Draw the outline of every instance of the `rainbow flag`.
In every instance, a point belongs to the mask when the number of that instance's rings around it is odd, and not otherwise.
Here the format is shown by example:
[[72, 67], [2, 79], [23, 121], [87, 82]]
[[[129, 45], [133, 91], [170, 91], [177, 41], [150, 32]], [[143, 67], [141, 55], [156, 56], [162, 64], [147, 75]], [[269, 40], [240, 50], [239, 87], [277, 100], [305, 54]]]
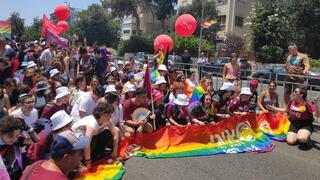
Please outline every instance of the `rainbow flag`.
[[285, 141], [286, 139], [287, 133], [289, 129], [290, 123], [290, 122], [287, 116], [283, 113], [275, 113], [277, 114], [270, 113], [264, 114], [264, 113], [257, 116], [257, 122], [259, 125], [259, 129], [271, 138], [271, 139], [279, 141]]
[[11, 22], [9, 21], [0, 21], [0, 37], [11, 39]]
[[163, 64], [164, 60], [164, 53], [162, 52], [160, 52], [159, 59], [159, 61], [160, 59], [159, 64]]
[[201, 22], [201, 27], [204, 28], [209, 28], [214, 25], [218, 24], [218, 21], [216, 20], [209, 20], [207, 21]]
[[140, 134], [130, 138], [126, 138], [120, 145], [119, 150], [121, 158], [129, 158], [133, 156], [138, 156], [150, 158], [171, 158], [193, 156], [206, 156], [210, 155], [234, 153], [251, 152], [270, 152], [274, 147], [274, 145], [268, 136], [261, 131], [260, 130], [256, 120], [255, 114], [249, 114], [245, 116], [234, 116], [230, 118], [213, 125], [209, 124], [204, 126], [191, 125], [183, 127], [171, 126], [163, 128], [158, 131], [151, 134]]
[[153, 84], [156, 83], [158, 77], [160, 77], [160, 72], [159, 74], [158, 69], [157, 71], [156, 69], [152, 71], [151, 74], [151, 81]]
[[190, 103], [195, 101], [199, 101], [205, 92], [206, 92], [202, 86], [197, 86], [194, 90], [192, 94], [190, 99]]
[[122, 163], [118, 162], [113, 162], [109, 163], [107, 160], [103, 160], [94, 164], [92, 169], [89, 171], [87, 170], [80, 172], [76, 178], [78, 180], [98, 180], [96, 179], [103, 180], [107, 180], [113, 179], [111, 180], [121, 179], [125, 171], [125, 169]]

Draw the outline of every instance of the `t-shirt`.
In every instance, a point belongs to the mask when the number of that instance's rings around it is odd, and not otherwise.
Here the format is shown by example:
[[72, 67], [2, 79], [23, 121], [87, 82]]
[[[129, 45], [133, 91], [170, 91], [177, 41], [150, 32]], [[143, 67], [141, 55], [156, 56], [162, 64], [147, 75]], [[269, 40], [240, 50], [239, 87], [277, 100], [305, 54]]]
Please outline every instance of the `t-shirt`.
[[44, 62], [43, 64], [45, 69], [48, 70], [50, 68], [50, 64], [53, 59], [54, 55], [55, 54], [51, 52], [49, 48], [45, 50], [44, 50], [41, 55], [40, 58], [40, 60]]
[[50, 119], [51, 117], [54, 113], [59, 111], [62, 110], [66, 111], [68, 114], [68, 106], [65, 104], [63, 104], [59, 106], [53, 103], [49, 103], [51, 104], [48, 104], [45, 106], [41, 115], [41, 118]]
[[169, 119], [170, 116], [174, 120], [179, 124], [186, 124], [187, 120], [187, 119], [189, 116], [188, 111], [186, 106], [182, 108], [178, 108], [180, 107], [178, 106], [173, 103], [168, 103], [166, 108], [167, 110], [166, 109], [166, 114]]
[[86, 128], [85, 130], [85, 126], [88, 126], [94, 130], [93, 136], [94, 135], [96, 135], [100, 133], [104, 130], [106, 126], [105, 125], [99, 126], [97, 122], [97, 121], [93, 115], [91, 115], [80, 119], [81, 120], [76, 121], [72, 126], [72, 131], [80, 131], [85, 134]]
[[24, 121], [27, 125], [32, 126], [38, 119], [38, 111], [35, 109], [32, 110], [29, 116], [24, 115], [21, 110], [21, 108], [18, 109], [12, 112], [12, 115], [14, 115], [24, 120]]
[[239, 97], [237, 97], [233, 99], [230, 104], [229, 107], [230, 112], [254, 112], [255, 110], [255, 106], [251, 103], [249, 102], [251, 101], [245, 101], [244, 103], [242, 100], [241, 102]]
[[73, 119], [76, 121], [80, 119], [79, 111], [85, 112], [85, 116], [91, 115], [96, 107], [97, 107], [98, 102], [93, 100], [90, 92], [86, 92], [81, 95], [74, 105], [71, 112], [71, 116], [75, 118]]
[[[301, 120], [305, 121], [312, 120], [311, 114], [314, 110], [313, 106], [309, 104], [305, 101], [304, 101], [300, 103], [296, 101], [291, 101], [288, 105], [289, 115], [289, 119], [292, 120]], [[307, 107], [307, 106], [308, 105], [310, 107]], [[308, 108], [309, 108], [309, 110], [307, 109]]]
[[23, 173], [22, 177], [20, 178], [23, 180], [27, 176], [31, 169], [29, 168], [34, 168], [29, 176], [28, 180], [29, 179], [36, 180], [50, 179], [59, 180], [68, 180], [68, 178], [63, 174], [62, 173], [49, 170], [46, 169], [41, 166], [45, 161], [39, 161], [37, 162], [36, 162], [30, 166], [26, 168], [26, 169]]
[[213, 97], [213, 104], [212, 102], [213, 108], [215, 108], [217, 111], [217, 113], [224, 114], [228, 113], [226, 111], [226, 110], [230, 103], [230, 98], [228, 98], [224, 100], [221, 98], [222, 97], [218, 95], [220, 94], [215, 94]]
[[125, 121], [128, 120], [132, 120], [132, 118], [131, 114], [138, 108], [147, 108], [147, 109], [149, 108], [147, 104], [146, 103], [137, 105], [133, 102], [133, 98], [129, 98], [131, 99], [126, 100], [124, 104], [124, 114], [123, 118]]
[[38, 135], [39, 137], [39, 141], [37, 142], [32, 143], [28, 149], [27, 150], [27, 155], [28, 159], [32, 162], [37, 162], [35, 161], [46, 159], [50, 159], [47, 157], [50, 157], [50, 148], [51, 144], [53, 141], [53, 137], [51, 132], [47, 133], [46, 130], [42, 130]]

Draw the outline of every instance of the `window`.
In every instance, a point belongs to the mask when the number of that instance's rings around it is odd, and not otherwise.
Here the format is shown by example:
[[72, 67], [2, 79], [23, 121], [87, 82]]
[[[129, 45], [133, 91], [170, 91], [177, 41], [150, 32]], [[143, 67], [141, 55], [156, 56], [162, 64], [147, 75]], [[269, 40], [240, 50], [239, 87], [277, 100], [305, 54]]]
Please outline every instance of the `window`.
[[239, 16], [236, 16], [235, 19], [235, 26], [242, 27], [243, 27], [243, 22], [244, 18]]
[[123, 30], [123, 34], [129, 34], [130, 32], [130, 30]]

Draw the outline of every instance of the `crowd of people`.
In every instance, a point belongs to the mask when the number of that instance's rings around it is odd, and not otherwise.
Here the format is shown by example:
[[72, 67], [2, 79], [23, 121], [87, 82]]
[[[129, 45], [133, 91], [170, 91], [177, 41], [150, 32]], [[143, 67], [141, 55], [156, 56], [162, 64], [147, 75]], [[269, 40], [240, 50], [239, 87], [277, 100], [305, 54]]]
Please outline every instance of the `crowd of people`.
[[[47, 46], [40, 42], [32, 42], [25, 44], [20, 44], [13, 41], [0, 41], [0, 82], [1, 86], [0, 95], [0, 157], [4, 167], [11, 179], [37, 179], [44, 178], [68, 179], [71, 172], [81, 167], [90, 169], [93, 162], [103, 158], [117, 159], [119, 143], [125, 138], [140, 133], [152, 133], [166, 126], [177, 126], [214, 124], [226, 120], [233, 115], [244, 115], [248, 113], [264, 113], [287, 112], [291, 123], [287, 139], [288, 144], [308, 143], [313, 130], [312, 121], [313, 117], [312, 112], [319, 116], [318, 98], [313, 105], [306, 101], [307, 91], [305, 87], [294, 87], [292, 98], [284, 108], [279, 103], [278, 95], [276, 91], [277, 86], [276, 82], [269, 82], [267, 89], [258, 94], [257, 89], [260, 81], [250, 80], [249, 87], [239, 87], [239, 77], [240, 68], [236, 61], [237, 55], [233, 54], [230, 63], [225, 66], [223, 74], [224, 84], [218, 89], [213, 89], [212, 78], [210, 74], [203, 76], [198, 82], [195, 72], [190, 71], [190, 65], [183, 71], [176, 70], [173, 66], [161, 64], [156, 57], [151, 64], [151, 71], [158, 71], [159, 75], [152, 85], [152, 91], [150, 95], [144, 85], [144, 75], [149, 66], [148, 60], [138, 63], [132, 56], [127, 63], [122, 61], [112, 62], [109, 58], [109, 51], [103, 46], [94, 45], [90, 47], [85, 44], [77, 46], [73, 41], [68, 49], [60, 49], [54, 41]], [[300, 54], [291, 54], [287, 65], [289, 69], [306, 64]], [[190, 57], [186, 55], [185, 60]]]

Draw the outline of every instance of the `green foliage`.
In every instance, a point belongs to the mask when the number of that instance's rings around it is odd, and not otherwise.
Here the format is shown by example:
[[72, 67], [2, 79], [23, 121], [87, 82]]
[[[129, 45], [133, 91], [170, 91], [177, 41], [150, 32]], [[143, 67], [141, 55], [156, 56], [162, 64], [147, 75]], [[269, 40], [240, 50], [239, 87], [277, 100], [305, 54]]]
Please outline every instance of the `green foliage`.
[[133, 53], [140, 52], [153, 53], [153, 39], [136, 35], [132, 35], [129, 40], [122, 41], [118, 46], [117, 50], [119, 55], [123, 57], [124, 53]]
[[23, 39], [24, 39], [28, 41], [32, 41], [37, 40], [40, 38], [42, 22], [42, 20], [41, 20], [37, 17], [38, 18], [34, 18], [33, 21], [32, 25], [28, 27], [26, 27], [25, 34], [24, 32]]
[[165, 31], [164, 22], [167, 18], [168, 19], [173, 12], [173, 6], [172, 4], [173, 0], [163, 0], [159, 1], [156, 11], [157, 19], [161, 21], [162, 23], [162, 29], [163, 33]]
[[312, 68], [316, 67], [320, 67], [320, 59], [310, 59], [310, 64]]
[[25, 26], [24, 19], [21, 18], [19, 13], [15, 12], [12, 12], [9, 18], [10, 22], [11, 20], [12, 31], [12, 35], [13, 39], [15, 36], [19, 41], [21, 38], [24, 34], [25, 30]]
[[[194, 55], [197, 55], [200, 41], [200, 39], [193, 36], [187, 37], [181, 37], [175, 34], [171, 34], [170, 36], [171, 36], [174, 42], [174, 49], [175, 53], [180, 54], [182, 54], [184, 50], [188, 49], [190, 53]], [[202, 39], [201, 46], [201, 50], [207, 52], [211, 53], [209, 54], [214, 54], [214, 48], [212, 44], [209, 41]]]
[[114, 20], [110, 14], [101, 6], [97, 4], [93, 4], [86, 10], [82, 11], [79, 15], [79, 20], [75, 22], [75, 23], [71, 28], [71, 32], [77, 34], [82, 38], [84, 37], [88, 40], [88, 44], [91, 44], [96, 41], [100, 44], [103, 44], [107, 46], [116, 47], [120, 39], [120, 22]]

